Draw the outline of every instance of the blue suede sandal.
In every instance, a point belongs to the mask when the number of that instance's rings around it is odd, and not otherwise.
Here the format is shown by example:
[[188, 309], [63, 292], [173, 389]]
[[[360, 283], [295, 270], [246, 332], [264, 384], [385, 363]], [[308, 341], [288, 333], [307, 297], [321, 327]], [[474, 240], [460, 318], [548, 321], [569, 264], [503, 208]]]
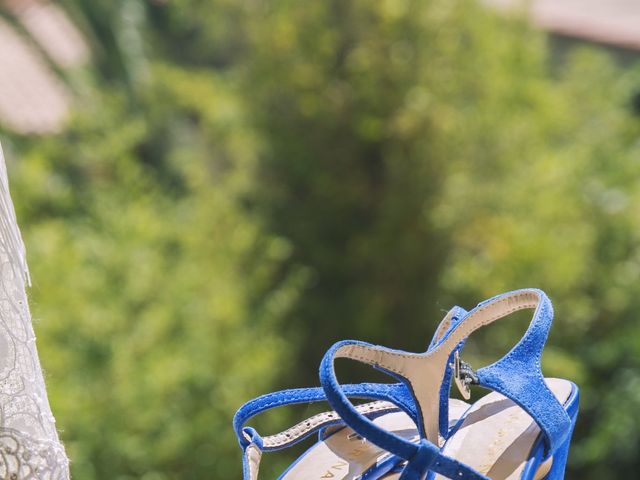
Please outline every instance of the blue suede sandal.
[[[403, 460], [374, 444], [363, 440], [353, 429], [349, 428], [336, 412], [331, 411], [315, 415], [278, 434], [263, 437], [253, 428], [247, 426], [247, 422], [253, 417], [268, 410], [287, 405], [327, 401], [323, 388], [304, 388], [280, 391], [264, 395], [248, 402], [239, 409], [234, 418], [234, 428], [243, 452], [243, 480], [257, 480], [262, 452], [281, 450], [295, 444], [314, 434], [319, 434], [319, 440], [280, 476], [279, 480], [307, 480], [311, 478], [333, 478], [345, 480], [377, 480], [394, 471]], [[419, 414], [410, 391], [404, 383], [390, 384], [363, 383], [363, 384], [341, 386], [341, 394], [348, 397], [375, 401], [351, 407], [357, 414], [378, 427], [410, 442], [416, 442], [421, 438], [415, 425], [419, 423]], [[447, 364], [439, 394], [439, 408], [438, 427], [446, 439], [452, 427], [469, 407], [465, 402], [449, 398], [450, 385], [453, 375], [453, 368]], [[468, 312], [455, 306], [445, 317], [437, 329], [429, 348], [434, 348], [459, 322]], [[454, 350], [463, 346], [463, 341]]]
[[[449, 329], [431, 349], [422, 354], [399, 351], [355, 341], [346, 341], [335, 344], [324, 357], [320, 369], [320, 379], [329, 403], [346, 424], [363, 438], [404, 461], [386, 476], [384, 480], [439, 480], [444, 478], [464, 480], [559, 480], [563, 478], [571, 436], [578, 412], [578, 388], [571, 381], [545, 378], [541, 374], [540, 359], [553, 316], [552, 306], [547, 296], [538, 289], [525, 289], [499, 295], [480, 304]], [[407, 439], [383, 428], [356, 410], [337, 381], [334, 368], [335, 358], [350, 358], [369, 364], [399, 379], [407, 386], [415, 403], [419, 440]], [[476, 330], [522, 309], [535, 309], [531, 324], [521, 340], [509, 353], [495, 363], [476, 372], [459, 359], [458, 351], [465, 339]], [[445, 438], [440, 439], [442, 421], [441, 400], [443, 393], [440, 383], [451, 368], [452, 354], [455, 379], [465, 396], [471, 383], [494, 390], [471, 406]]]

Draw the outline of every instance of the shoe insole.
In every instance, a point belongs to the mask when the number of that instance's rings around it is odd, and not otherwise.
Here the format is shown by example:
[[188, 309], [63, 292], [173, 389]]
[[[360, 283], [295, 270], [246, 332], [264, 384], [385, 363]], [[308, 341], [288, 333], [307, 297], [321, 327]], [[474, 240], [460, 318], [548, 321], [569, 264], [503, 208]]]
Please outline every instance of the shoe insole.
[[[293, 465], [278, 480], [307, 480], [314, 479], [355, 480], [369, 470], [391, 456], [386, 450], [382, 449], [358, 436], [351, 428], [345, 427], [332, 434], [322, 442], [318, 443], [312, 447]], [[373, 420], [378, 426], [411, 441], [416, 441], [419, 437], [414, 423], [409, 416], [402, 412], [395, 412], [383, 415]], [[450, 424], [456, 423], [470, 406], [466, 403], [452, 398], [449, 405], [449, 418]]]
[[[459, 461], [494, 480], [519, 480], [533, 448], [541, 433], [540, 428], [526, 412], [511, 400], [496, 392], [492, 392], [475, 403], [467, 412], [462, 423], [453, 436], [449, 438], [442, 450], [443, 454]], [[566, 380], [547, 378], [545, 382], [560, 403], [565, 404], [571, 395], [572, 385]], [[535, 479], [542, 479], [548, 472], [551, 465], [551, 461], [544, 463], [538, 468]], [[445, 480], [444, 476], [436, 475], [434, 480]]]

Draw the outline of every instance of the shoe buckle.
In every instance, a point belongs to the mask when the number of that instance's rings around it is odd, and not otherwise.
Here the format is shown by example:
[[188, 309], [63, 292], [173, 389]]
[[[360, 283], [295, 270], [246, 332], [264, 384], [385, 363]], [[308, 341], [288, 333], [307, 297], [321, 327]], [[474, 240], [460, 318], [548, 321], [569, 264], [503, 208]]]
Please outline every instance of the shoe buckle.
[[470, 385], [477, 385], [479, 381], [477, 374], [471, 366], [460, 358], [459, 351], [454, 352], [454, 363], [451, 365], [454, 371], [454, 379], [457, 387], [460, 393], [465, 400], [469, 400], [471, 397], [471, 392]]

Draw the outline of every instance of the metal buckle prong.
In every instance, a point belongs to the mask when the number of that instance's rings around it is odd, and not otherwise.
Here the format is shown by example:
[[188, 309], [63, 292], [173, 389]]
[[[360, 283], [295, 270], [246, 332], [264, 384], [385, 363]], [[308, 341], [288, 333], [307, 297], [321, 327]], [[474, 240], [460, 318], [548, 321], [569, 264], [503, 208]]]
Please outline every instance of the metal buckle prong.
[[465, 400], [469, 400], [471, 397], [471, 392], [470, 385], [479, 384], [478, 376], [471, 366], [460, 358], [459, 351], [454, 352], [454, 362], [452, 366], [454, 373], [454, 378], [456, 385], [462, 396]]

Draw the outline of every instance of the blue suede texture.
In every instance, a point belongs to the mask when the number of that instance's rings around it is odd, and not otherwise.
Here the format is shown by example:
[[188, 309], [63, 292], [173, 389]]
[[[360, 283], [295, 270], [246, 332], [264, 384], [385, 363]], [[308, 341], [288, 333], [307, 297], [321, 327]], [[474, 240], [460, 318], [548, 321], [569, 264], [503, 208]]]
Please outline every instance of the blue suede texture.
[[[402, 469], [401, 480], [422, 480], [427, 476], [431, 479], [437, 472], [448, 478], [466, 480], [489, 480], [487, 477], [451, 458], [442, 455], [437, 447], [424, 438], [417, 444], [407, 440], [374, 424], [370, 417], [360, 414], [348, 398], [356, 398], [389, 401], [408, 414], [418, 426], [422, 437], [424, 436], [417, 404], [410, 389], [398, 375], [387, 372], [402, 382], [394, 384], [380, 384], [368, 383], [340, 386], [335, 375], [334, 360], [336, 351], [344, 345], [374, 346], [363, 342], [345, 341], [333, 345], [325, 355], [320, 366], [321, 388], [294, 389], [268, 394], [248, 402], [239, 409], [234, 418], [234, 427], [243, 451], [243, 473], [248, 479], [247, 449], [251, 444], [265, 451], [261, 438], [255, 430], [244, 425], [251, 417], [270, 409], [286, 405], [327, 400], [339, 416], [331, 425], [348, 425], [364, 438], [398, 457], [407, 461], [407, 465]], [[488, 299], [469, 312], [459, 307], [454, 307], [450, 325], [441, 340], [432, 339], [429, 349], [438, 345], [471, 315], [479, 309], [508, 295], [536, 293], [540, 300], [528, 330], [515, 347], [501, 359], [477, 372], [480, 385], [494, 390], [513, 400], [532, 416], [543, 432], [546, 459], [553, 454], [553, 467], [546, 480], [562, 480], [577, 408], [577, 399], [569, 406], [562, 406], [547, 387], [541, 372], [540, 359], [553, 318], [552, 304], [545, 293], [535, 288], [505, 293]], [[439, 394], [440, 409], [439, 430], [444, 439], [449, 437], [448, 410], [452, 368], [447, 364]], [[315, 432], [326, 429], [329, 424], [325, 423], [307, 432], [304, 436], [272, 449], [277, 450], [288, 447]], [[455, 347], [449, 359], [452, 364], [454, 352], [463, 348], [466, 338]], [[367, 472], [367, 478], [377, 478], [375, 469]], [[533, 473], [527, 470], [522, 478], [527, 478]]]
[[[276, 448], [265, 448], [261, 437], [255, 429], [245, 426], [246, 422], [251, 418], [265, 411], [285, 405], [307, 403], [326, 400], [324, 392], [321, 388], [303, 388], [274, 392], [257, 398], [248, 402], [240, 408], [234, 417], [234, 428], [243, 452], [242, 458], [243, 464], [243, 479], [250, 479], [248, 451], [248, 447], [252, 445], [263, 451], [281, 450], [301, 441], [318, 431], [326, 428], [331, 425], [344, 425], [344, 421], [339, 417], [333, 422], [319, 425], [291, 441]], [[390, 401], [402, 408], [416, 421], [417, 415], [411, 395], [403, 384], [382, 384], [364, 383], [353, 385], [346, 385], [344, 388], [347, 395], [353, 398], [358, 398]], [[376, 472], [381, 471], [378, 465], [370, 471], [371, 477]], [[371, 414], [372, 418], [389, 412]], [[389, 467], [396, 461], [389, 459]]]
[[322, 361], [320, 369], [320, 379], [329, 402], [332, 407], [351, 428], [372, 443], [409, 462], [402, 472], [401, 480], [422, 480], [430, 470], [437, 472], [449, 477], [464, 480], [489, 480], [483, 475], [453, 459], [440, 454], [439, 448], [424, 438], [417, 444], [379, 427], [369, 419], [359, 413], [348, 399], [343, 389], [339, 384], [336, 377], [333, 362], [336, 351], [346, 345], [358, 345], [373, 346], [364, 342], [350, 341], [343, 341], [333, 345], [325, 355]]
[[[452, 379], [453, 370], [451, 366], [454, 360], [455, 352], [461, 349], [464, 345], [464, 339], [451, 354], [448, 361], [442, 381], [440, 392], [439, 425], [440, 435], [446, 439], [449, 437], [449, 401]], [[456, 305], [452, 310], [451, 324], [448, 331], [457, 326], [466, 315], [467, 311]], [[439, 341], [433, 340], [428, 349], [430, 349], [436, 346], [443, 340], [446, 335]]]
[[423, 480], [429, 472], [435, 472], [443, 475], [449, 478], [467, 480], [491, 480], [485, 476], [449, 457], [442, 455], [438, 447], [425, 439], [421, 439], [416, 453], [408, 462], [401, 474], [400, 480]]
[[575, 407], [575, 412], [571, 417], [572, 423], [568, 434], [563, 443], [553, 455], [553, 462], [551, 470], [545, 480], [564, 480], [564, 474], [570, 448], [571, 438], [577, 417], [578, 411], [577, 407], [578, 403], [577, 395], [574, 403]]
[[[312, 402], [325, 401], [326, 397], [323, 389], [318, 387], [291, 389], [263, 395], [244, 404], [236, 413], [233, 420], [233, 425], [241, 447], [246, 447], [248, 443], [242, 434], [242, 429], [249, 419], [267, 410], [287, 405]], [[351, 385], [346, 385], [342, 387], [348, 397], [375, 400], [383, 400], [392, 402], [410, 416], [415, 423], [419, 424], [419, 417], [417, 413], [416, 404], [408, 387], [401, 382], [396, 384], [384, 384], [366, 383]], [[449, 393], [451, 382], [451, 368], [447, 367], [440, 398], [442, 435], [446, 438], [448, 431], [448, 413]], [[467, 312], [462, 307], [454, 306], [451, 321], [447, 332], [457, 325]], [[434, 335], [429, 345], [429, 349], [439, 343]], [[457, 348], [462, 348], [463, 342]]]
[[[565, 461], [573, 423], [568, 413], [547, 387], [541, 372], [540, 359], [553, 317], [553, 309], [550, 301], [543, 291], [535, 289], [527, 289], [502, 294], [484, 301], [454, 324], [443, 337], [448, 335], [479, 309], [493, 302], [497, 302], [507, 296], [515, 297], [519, 294], [536, 294], [539, 300], [529, 328], [518, 344], [504, 357], [493, 364], [477, 371], [481, 385], [499, 392], [511, 399], [528, 412], [541, 428], [547, 444], [547, 457], [555, 453], [554, 461], [558, 470]], [[344, 341], [334, 344], [325, 355], [320, 366], [320, 380], [330, 404], [349, 426], [369, 441], [399, 457], [409, 461], [403, 470], [401, 480], [422, 480], [428, 472], [438, 472], [449, 478], [472, 479], [487, 479], [483, 475], [461, 464], [438, 453], [438, 448], [423, 438], [417, 445], [379, 427], [355, 410], [336, 378], [334, 364], [335, 353], [345, 345], [375, 346], [363, 342]], [[450, 370], [448, 366], [438, 400], [442, 406], [445, 388], [447, 392], [447, 406], [450, 383]], [[443, 427], [441, 415], [439, 430], [448, 432], [448, 427]], [[512, 310], [504, 312], [502, 316], [508, 316]], [[463, 341], [455, 347], [461, 348]]]
[[[572, 384], [572, 391], [570, 397], [563, 406], [571, 418], [572, 423], [569, 436], [553, 455], [552, 468], [545, 478], [545, 480], [562, 480], [564, 477], [564, 471], [568, 457], [571, 439], [571, 435], [577, 419], [579, 407], [579, 388], [574, 384]], [[547, 449], [545, 435], [541, 435], [534, 446], [530, 458], [521, 476], [522, 479], [527, 479], [534, 478], [539, 466], [544, 460], [545, 453]]]
[[249, 464], [249, 462], [246, 449], [243, 449], [242, 461], [243, 465], [242, 472], [243, 470], [243, 479], [246, 480], [250, 479]]
[[[287, 405], [326, 401], [326, 397], [322, 388], [306, 388], [285, 390], [264, 395], [248, 402], [241, 407], [234, 416], [233, 425], [241, 447], [246, 448], [250, 443], [243, 434], [246, 429], [246, 422], [251, 418], [261, 413], [271, 409]], [[385, 400], [393, 403], [406, 412], [416, 422], [417, 416], [415, 404], [409, 391], [403, 384], [385, 384], [363, 383], [352, 385], [345, 385], [344, 390], [346, 395], [351, 398], [357, 398], [373, 400]], [[309, 431], [304, 437], [300, 437], [277, 449], [288, 447], [309, 436], [327, 425], [323, 425]], [[344, 423], [340, 418], [334, 424]], [[252, 428], [254, 435], [259, 436]]]
[[350, 341], [343, 341], [335, 344], [329, 349], [323, 358], [320, 368], [320, 381], [328, 401], [332, 407], [351, 428], [368, 440], [391, 453], [404, 459], [408, 459], [414, 456], [418, 447], [414, 444], [393, 433], [380, 428], [371, 421], [359, 413], [348, 399], [342, 387], [338, 382], [335, 373], [333, 362], [336, 351], [346, 345], [356, 345], [373, 346], [364, 342]]
[[[493, 364], [478, 370], [477, 374], [481, 385], [505, 395], [527, 411], [545, 433], [548, 444], [548, 452], [555, 451], [564, 440], [570, 431], [571, 420], [564, 408], [549, 389], [545, 383], [540, 364], [542, 353], [553, 318], [553, 309], [549, 298], [541, 290], [535, 290], [540, 296], [541, 300], [535, 311], [530, 326], [518, 344], [502, 358]], [[505, 295], [501, 295], [493, 298], [497, 300]]]

